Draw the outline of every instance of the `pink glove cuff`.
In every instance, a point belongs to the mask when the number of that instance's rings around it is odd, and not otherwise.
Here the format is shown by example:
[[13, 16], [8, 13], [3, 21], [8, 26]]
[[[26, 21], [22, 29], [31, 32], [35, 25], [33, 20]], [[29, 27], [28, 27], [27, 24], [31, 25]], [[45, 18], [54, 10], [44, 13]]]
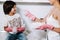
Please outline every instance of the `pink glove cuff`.
[[54, 28], [54, 26], [52, 25], [47, 25], [47, 28], [51, 30], [55, 29]]

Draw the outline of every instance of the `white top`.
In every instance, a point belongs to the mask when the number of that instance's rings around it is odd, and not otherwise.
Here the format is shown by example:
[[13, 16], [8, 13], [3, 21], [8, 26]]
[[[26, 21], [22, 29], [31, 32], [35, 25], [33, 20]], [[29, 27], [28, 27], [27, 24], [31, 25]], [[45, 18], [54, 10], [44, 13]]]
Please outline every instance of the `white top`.
[[[55, 19], [52, 17], [52, 14], [51, 16], [47, 18], [47, 24], [53, 25], [54, 27], [59, 28], [60, 28], [59, 22]], [[59, 36], [59, 33], [55, 32], [56, 31], [49, 30], [48, 32], [48, 36], [52, 37], [56, 37]]]
[[23, 21], [22, 19], [21, 19], [19, 14], [16, 14], [12, 16], [6, 15], [5, 16], [6, 19], [4, 23], [5, 23], [4, 26], [12, 27], [13, 29], [13, 31], [12, 32], [8, 32], [13, 34], [16, 33], [17, 33], [16, 27], [17, 29], [17, 27], [21, 27], [23, 24], [24, 26]]

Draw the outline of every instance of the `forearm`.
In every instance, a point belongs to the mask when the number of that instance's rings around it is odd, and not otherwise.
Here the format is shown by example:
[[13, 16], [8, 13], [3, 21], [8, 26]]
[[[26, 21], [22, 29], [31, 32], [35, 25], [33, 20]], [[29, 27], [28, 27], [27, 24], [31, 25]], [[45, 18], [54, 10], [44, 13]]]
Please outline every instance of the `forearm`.
[[60, 33], [60, 28], [56, 28], [54, 27], [53, 31], [58, 32], [56, 33]]
[[41, 19], [37, 18], [36, 18], [35, 22], [45, 22], [45, 19], [43, 18], [39, 18]]
[[37, 18], [36, 17], [35, 22], [40, 22], [41, 20]]

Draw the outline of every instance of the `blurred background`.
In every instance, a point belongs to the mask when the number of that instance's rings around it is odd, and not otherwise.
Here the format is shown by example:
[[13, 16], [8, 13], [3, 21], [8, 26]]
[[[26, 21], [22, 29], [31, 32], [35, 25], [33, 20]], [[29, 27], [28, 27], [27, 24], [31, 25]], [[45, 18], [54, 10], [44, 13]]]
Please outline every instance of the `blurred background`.
[[[22, 17], [27, 26], [30, 27], [29, 25], [31, 25], [32, 21], [30, 20], [24, 15], [26, 9], [27, 10], [29, 11], [38, 18], [43, 18], [51, 11], [49, 10], [53, 7], [49, 4], [49, 0], [11, 0], [14, 1], [17, 3], [17, 13], [19, 13]], [[3, 5], [3, 4], [6, 0], [0, 0], [0, 40], [4, 40], [5, 37], [6, 37], [5, 33], [6, 34], [3, 28], [4, 18]], [[8, 1], [10, 0], [7, 0]], [[4, 38], [3, 38], [3, 37], [4, 37]]]

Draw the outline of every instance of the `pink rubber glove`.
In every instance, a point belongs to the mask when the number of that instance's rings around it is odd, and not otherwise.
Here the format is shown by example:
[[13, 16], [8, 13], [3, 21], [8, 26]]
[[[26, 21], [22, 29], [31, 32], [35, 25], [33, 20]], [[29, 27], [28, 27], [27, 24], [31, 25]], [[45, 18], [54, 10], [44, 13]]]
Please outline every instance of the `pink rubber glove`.
[[44, 30], [47, 29], [51, 30], [55, 27], [54, 26], [47, 24], [43, 24], [45, 25], [38, 26], [40, 27], [35, 29], [39, 29]]
[[22, 32], [26, 29], [23, 27], [18, 27], [17, 30], [18, 32]]
[[12, 32], [12, 28], [11, 27], [7, 27], [3, 29], [5, 29], [5, 31], [10, 32]]
[[25, 13], [25, 17], [26, 16], [32, 20], [33, 20], [33, 21], [37, 18], [28, 11]]

